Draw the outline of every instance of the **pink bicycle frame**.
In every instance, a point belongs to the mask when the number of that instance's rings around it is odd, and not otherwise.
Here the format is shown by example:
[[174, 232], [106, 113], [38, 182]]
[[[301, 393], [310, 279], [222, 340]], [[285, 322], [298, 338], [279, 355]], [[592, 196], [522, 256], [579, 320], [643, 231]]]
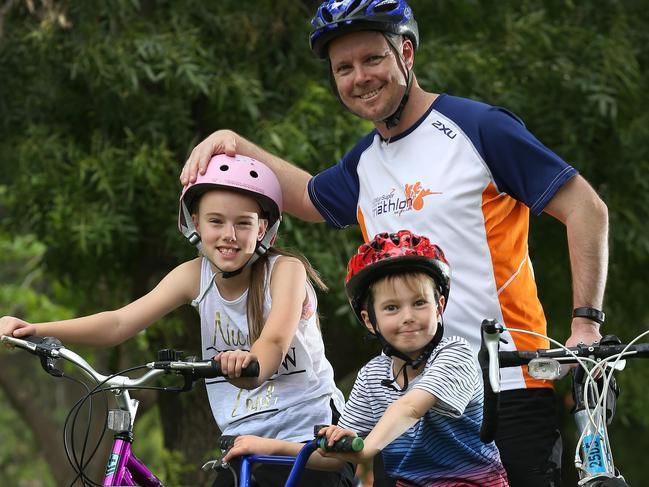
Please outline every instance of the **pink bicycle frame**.
[[131, 442], [116, 435], [110, 455], [107, 464], [103, 484], [105, 486], [130, 486], [153, 487], [164, 487], [164, 484], [131, 452]]

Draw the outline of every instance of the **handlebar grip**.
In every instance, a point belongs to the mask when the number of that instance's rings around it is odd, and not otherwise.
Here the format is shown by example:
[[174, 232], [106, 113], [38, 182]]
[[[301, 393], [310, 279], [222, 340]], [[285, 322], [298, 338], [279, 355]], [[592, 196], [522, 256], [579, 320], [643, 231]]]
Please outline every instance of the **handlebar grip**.
[[205, 367], [197, 367], [193, 369], [193, 378], [211, 378], [220, 377], [223, 375], [221, 370], [220, 363], [213, 360], [203, 362], [205, 363]]
[[[211, 378], [222, 377], [223, 375], [221, 368], [220, 363], [210, 359], [208, 366], [194, 368], [194, 374], [196, 378]], [[253, 361], [246, 367], [242, 369], [241, 374], [242, 377], [259, 377], [259, 364], [257, 361]]]
[[539, 354], [536, 352], [503, 351], [499, 353], [499, 366], [502, 368], [519, 366], [528, 364], [532, 359], [538, 358]]
[[256, 361], [252, 361], [248, 366], [243, 369], [242, 370], [242, 376], [245, 377], [258, 377], [260, 372], [259, 363]]
[[331, 446], [327, 445], [327, 439], [323, 437], [318, 442], [318, 447], [323, 450], [330, 452], [358, 452], [362, 450], [364, 446], [364, 440], [360, 437], [356, 437], [346, 436], [337, 441]]
[[238, 436], [239, 435], [223, 435], [219, 438], [218, 442], [218, 446], [222, 451], [226, 451], [233, 447], [235, 441]]
[[[206, 360], [198, 362], [172, 362], [166, 361], [152, 362], [149, 366], [153, 368], [175, 371], [183, 374], [192, 381], [202, 378], [206, 379], [219, 377], [223, 377], [223, 373], [221, 369], [220, 363], [213, 360]], [[242, 377], [259, 377], [259, 363], [255, 360], [246, 367], [242, 369]]]

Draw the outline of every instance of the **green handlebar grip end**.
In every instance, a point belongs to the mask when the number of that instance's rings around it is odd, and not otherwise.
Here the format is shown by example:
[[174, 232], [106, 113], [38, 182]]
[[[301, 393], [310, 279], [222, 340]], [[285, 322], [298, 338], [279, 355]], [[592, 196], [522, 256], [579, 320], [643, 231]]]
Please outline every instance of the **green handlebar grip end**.
[[355, 437], [352, 441], [352, 450], [355, 452], [361, 451], [364, 447], [364, 440], [360, 437]]

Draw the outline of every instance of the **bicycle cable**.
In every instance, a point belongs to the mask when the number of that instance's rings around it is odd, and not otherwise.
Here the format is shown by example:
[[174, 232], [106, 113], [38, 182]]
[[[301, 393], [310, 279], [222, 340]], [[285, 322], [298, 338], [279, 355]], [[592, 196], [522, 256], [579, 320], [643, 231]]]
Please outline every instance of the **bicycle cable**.
[[[84, 470], [94, 457], [100, 447], [107, 430], [107, 421], [104, 421], [103, 429], [91, 453], [84, 462], [84, 454], [89, 436], [91, 427], [92, 405], [92, 398], [95, 394], [104, 393], [115, 390], [167, 390], [167, 387], [146, 386], [126, 387], [114, 387], [102, 388], [101, 386], [115, 377], [134, 371], [145, 368], [145, 365], [141, 365], [122, 370], [110, 375], [103, 380], [99, 382], [91, 389], [87, 384], [80, 380], [68, 376], [64, 374], [63, 377], [81, 384], [86, 389], [86, 393], [73, 405], [66, 417], [64, 425], [64, 444], [67, 459], [77, 475], [73, 480], [70, 487], [80, 478], [84, 486], [99, 487], [104, 485], [96, 482], [86, 475]], [[90, 400], [89, 414], [81, 457], [77, 458], [76, 451], [74, 444], [74, 431], [79, 412], [87, 400]], [[70, 443], [68, 446], [67, 435], [67, 429], [71, 429], [70, 434]], [[104, 395], [105, 405], [108, 410], [108, 406], [106, 396]]]

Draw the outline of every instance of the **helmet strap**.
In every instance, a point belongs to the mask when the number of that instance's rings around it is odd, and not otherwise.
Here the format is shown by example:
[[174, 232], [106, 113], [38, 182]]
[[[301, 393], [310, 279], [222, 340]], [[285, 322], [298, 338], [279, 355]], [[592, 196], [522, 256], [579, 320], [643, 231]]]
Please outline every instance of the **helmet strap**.
[[412, 70], [408, 69], [403, 56], [392, 38], [384, 32], [383, 34], [390, 47], [393, 51], [397, 59], [400, 60], [406, 81], [406, 87], [400, 103], [394, 113], [382, 121], [384, 122], [387, 129], [395, 128], [399, 124], [402, 113], [408, 101], [413, 79]]
[[195, 226], [191, 215], [184, 201], [182, 201], [181, 205], [181, 209], [184, 220], [184, 222], [181, 220], [180, 228], [182, 233], [189, 242], [189, 243], [197, 248], [202, 255], [203, 253], [202, 245], [200, 235], [197, 230]]

